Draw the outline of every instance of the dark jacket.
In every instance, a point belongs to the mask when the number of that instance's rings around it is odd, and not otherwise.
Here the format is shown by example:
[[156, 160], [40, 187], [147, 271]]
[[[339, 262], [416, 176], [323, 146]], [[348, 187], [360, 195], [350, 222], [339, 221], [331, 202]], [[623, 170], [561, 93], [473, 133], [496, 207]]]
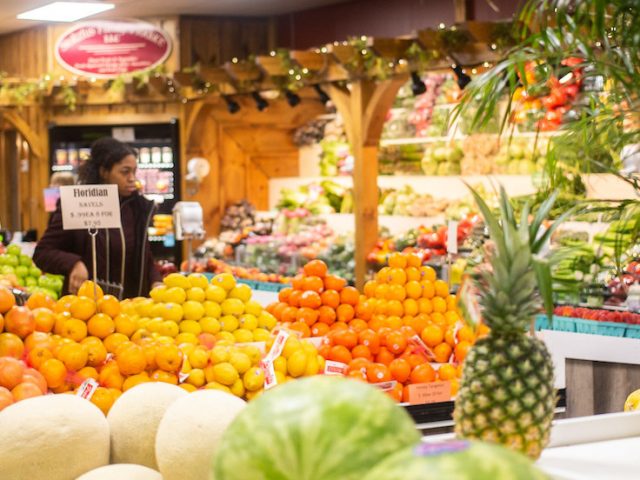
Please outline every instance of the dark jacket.
[[[155, 265], [148, 240], [147, 233], [155, 207], [153, 203], [137, 193], [121, 200], [122, 233], [119, 229], [100, 229], [96, 238], [97, 279], [118, 283], [124, 282], [124, 298], [147, 295], [152, 284], [161, 280], [161, 275]], [[60, 203], [51, 217], [46, 231], [37, 245], [32, 259], [39, 268], [46, 272], [65, 275], [64, 293], [68, 293], [68, 276], [77, 261], [83, 261], [89, 272], [89, 279], [93, 280], [91, 238], [87, 230], [63, 230]], [[124, 272], [122, 272], [123, 238], [125, 246]], [[107, 264], [107, 251], [109, 260]]]

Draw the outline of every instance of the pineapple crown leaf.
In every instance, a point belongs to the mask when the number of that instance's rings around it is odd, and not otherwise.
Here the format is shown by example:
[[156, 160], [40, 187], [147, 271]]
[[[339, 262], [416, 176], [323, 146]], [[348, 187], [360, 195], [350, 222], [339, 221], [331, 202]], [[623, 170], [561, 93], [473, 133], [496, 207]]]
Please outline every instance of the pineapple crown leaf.
[[551, 320], [553, 316], [553, 297], [552, 284], [553, 284], [550, 265], [549, 261], [538, 256], [534, 256], [533, 261], [533, 267], [536, 275], [537, 283], [543, 303], [546, 315]]

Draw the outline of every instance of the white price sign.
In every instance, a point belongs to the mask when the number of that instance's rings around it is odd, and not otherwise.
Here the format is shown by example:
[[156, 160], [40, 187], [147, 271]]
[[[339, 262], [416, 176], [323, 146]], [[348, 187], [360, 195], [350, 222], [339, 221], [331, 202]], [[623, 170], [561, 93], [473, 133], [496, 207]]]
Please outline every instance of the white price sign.
[[60, 187], [60, 195], [63, 224], [63, 230], [84, 229], [121, 228], [120, 205], [117, 185], [73, 185]]

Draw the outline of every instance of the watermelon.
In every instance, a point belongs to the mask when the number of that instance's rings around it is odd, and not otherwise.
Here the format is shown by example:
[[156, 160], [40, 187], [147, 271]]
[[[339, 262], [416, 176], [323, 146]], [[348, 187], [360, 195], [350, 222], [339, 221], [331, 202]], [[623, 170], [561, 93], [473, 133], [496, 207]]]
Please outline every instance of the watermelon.
[[314, 376], [279, 386], [265, 393], [249, 404], [234, 420], [224, 434], [214, 460], [214, 479], [222, 480], [360, 480], [372, 466], [401, 449], [417, 443], [420, 437], [410, 416], [389, 397], [377, 388], [358, 381], [340, 377]]
[[380, 463], [362, 479], [365, 480], [527, 480], [543, 480], [549, 478], [535, 467], [527, 457], [498, 445], [483, 442], [459, 440], [434, 443], [422, 443], [398, 452]]

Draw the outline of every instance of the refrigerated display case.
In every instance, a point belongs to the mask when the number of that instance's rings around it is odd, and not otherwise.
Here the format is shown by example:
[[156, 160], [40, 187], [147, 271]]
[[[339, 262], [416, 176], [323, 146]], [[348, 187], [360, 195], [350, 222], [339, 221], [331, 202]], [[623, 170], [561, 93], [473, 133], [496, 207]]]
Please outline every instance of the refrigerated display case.
[[58, 172], [67, 172], [75, 176], [79, 167], [89, 158], [91, 144], [100, 137], [111, 136], [131, 145], [138, 152], [138, 168], [137, 177], [144, 196], [156, 202], [157, 210], [149, 230], [149, 238], [154, 255], [157, 260], [167, 260], [179, 265], [182, 259], [180, 242], [175, 241], [171, 215], [173, 207], [180, 198], [180, 174], [179, 131], [177, 118], [167, 123], [73, 126], [60, 126], [53, 124], [49, 127], [50, 143], [50, 171], [52, 175]]

